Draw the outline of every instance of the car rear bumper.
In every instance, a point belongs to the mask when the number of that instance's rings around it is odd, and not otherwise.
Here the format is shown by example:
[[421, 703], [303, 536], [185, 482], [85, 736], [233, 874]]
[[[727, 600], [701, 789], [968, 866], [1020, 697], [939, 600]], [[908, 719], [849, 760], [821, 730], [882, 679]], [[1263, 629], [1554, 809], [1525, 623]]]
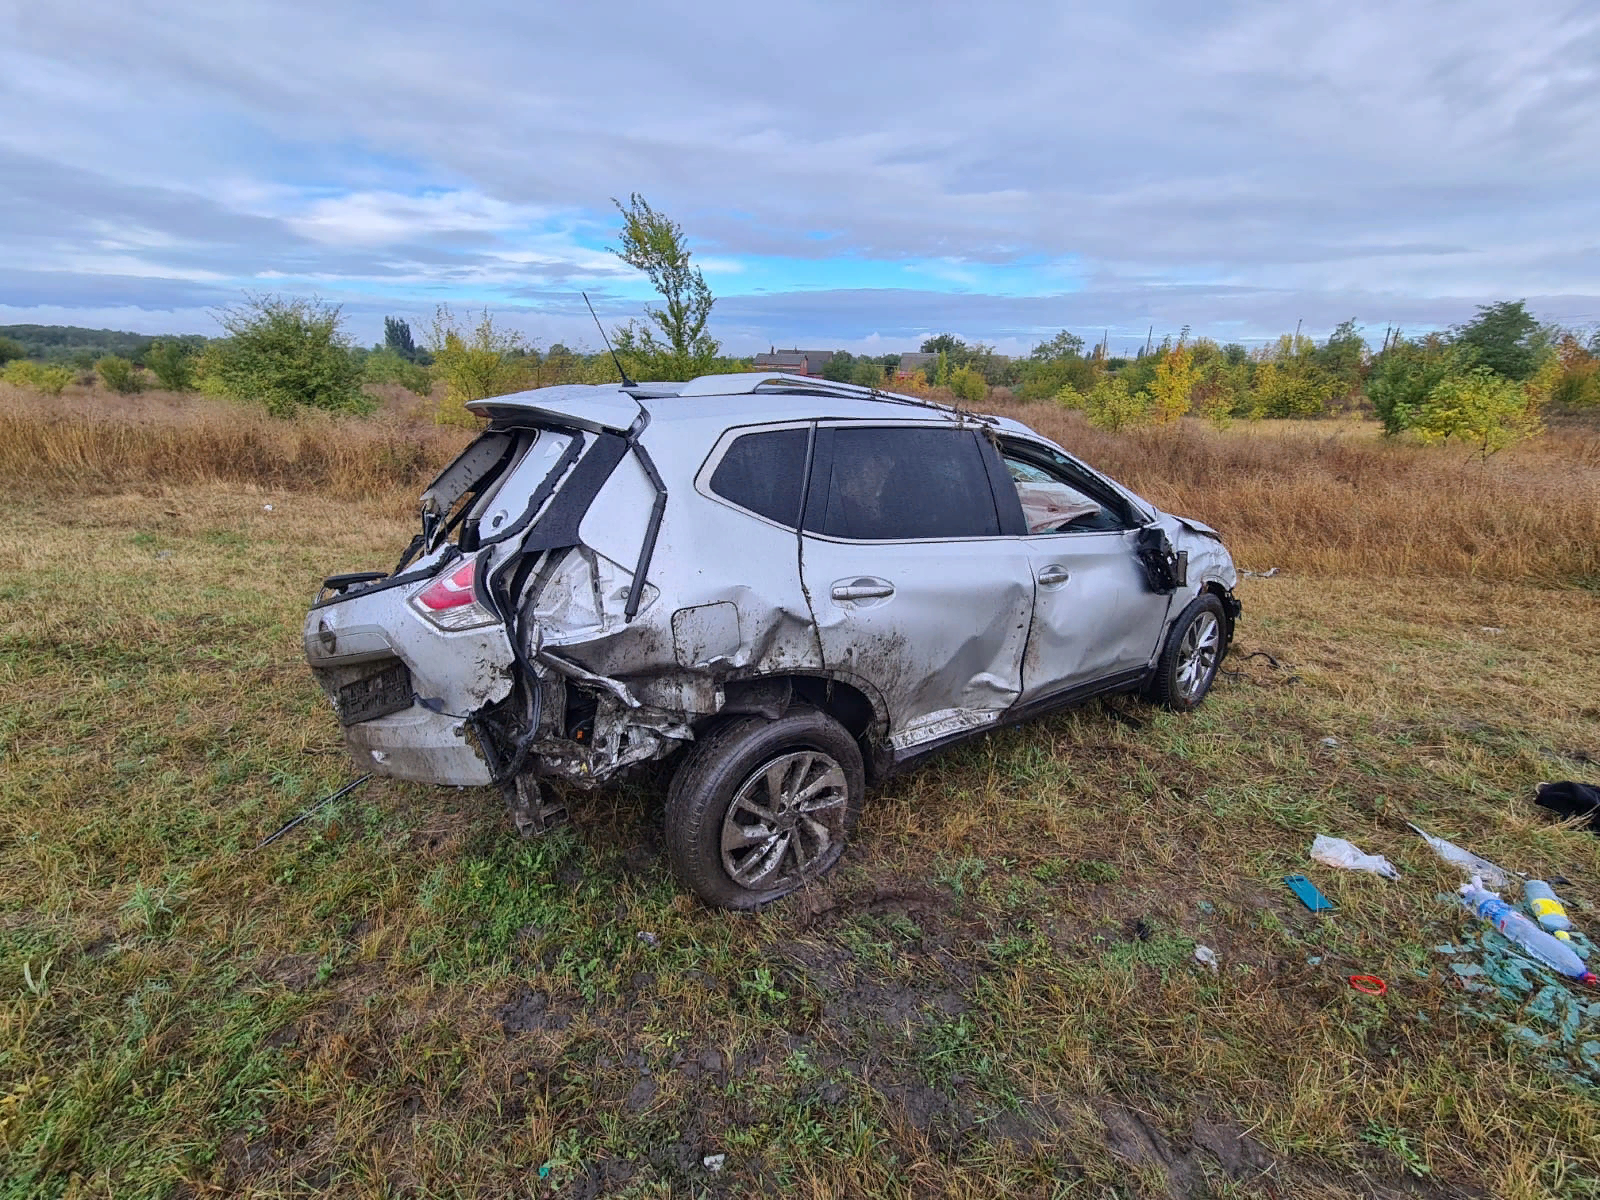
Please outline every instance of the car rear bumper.
[[344, 727], [345, 742], [358, 768], [399, 779], [435, 785], [480, 786], [492, 783], [492, 774], [465, 720], [434, 712], [415, 704], [406, 710]]

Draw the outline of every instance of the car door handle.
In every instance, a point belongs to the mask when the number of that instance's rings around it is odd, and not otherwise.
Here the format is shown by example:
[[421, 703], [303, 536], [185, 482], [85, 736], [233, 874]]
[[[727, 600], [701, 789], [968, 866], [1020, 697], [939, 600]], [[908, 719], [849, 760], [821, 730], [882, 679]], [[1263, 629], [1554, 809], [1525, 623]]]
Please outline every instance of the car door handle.
[[853, 580], [836, 582], [831, 588], [831, 597], [836, 601], [853, 601], [888, 598], [894, 594], [894, 586], [888, 581], [870, 577], [861, 577]]
[[1037, 577], [1038, 586], [1049, 588], [1057, 588], [1069, 582], [1070, 574], [1066, 569], [1058, 564], [1052, 564], [1042, 568]]

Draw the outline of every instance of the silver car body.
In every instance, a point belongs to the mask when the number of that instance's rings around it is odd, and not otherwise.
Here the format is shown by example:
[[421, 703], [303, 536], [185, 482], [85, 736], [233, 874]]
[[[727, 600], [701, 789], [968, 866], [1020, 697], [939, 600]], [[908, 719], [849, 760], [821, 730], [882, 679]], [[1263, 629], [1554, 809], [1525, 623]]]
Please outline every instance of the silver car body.
[[[800, 697], [828, 706], [861, 741], [874, 775], [962, 737], [1098, 693], [1137, 687], [1154, 666], [1171, 620], [1202, 590], [1223, 596], [1232, 626], [1235, 568], [1218, 535], [1202, 524], [1165, 514], [1016, 421], [963, 413], [915, 399], [800, 377], [758, 374], [705, 377], [682, 384], [552, 387], [472, 403], [490, 427], [423, 495], [424, 533], [396, 573], [331, 578], [308, 615], [303, 637], [308, 662], [340, 713], [349, 750], [364, 769], [437, 785], [486, 785], [529, 772], [589, 785], [676, 749], [719, 713], [778, 713]], [[801, 430], [811, 473], [832, 429], [966, 430], [1000, 455], [1013, 478], [1062, 471], [1127, 511], [1126, 528], [1041, 533], [1011, 527], [993, 537], [869, 540], [830, 536], [807, 518], [783, 523], [714, 492], [710, 481], [732, 445], [747, 432]], [[1139, 556], [1140, 538], [1161, 537], [1183, 568], [1169, 591], [1154, 591]], [[442, 627], [423, 592], [457, 607]]]

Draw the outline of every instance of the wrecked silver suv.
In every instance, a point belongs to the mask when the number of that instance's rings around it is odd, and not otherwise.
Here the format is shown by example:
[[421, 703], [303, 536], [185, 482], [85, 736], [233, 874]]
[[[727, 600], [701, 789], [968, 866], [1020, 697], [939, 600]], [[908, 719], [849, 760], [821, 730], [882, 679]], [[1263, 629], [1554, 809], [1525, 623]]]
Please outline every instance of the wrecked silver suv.
[[837, 862], [868, 782], [961, 739], [1104, 693], [1137, 690], [1175, 710], [1195, 707], [1210, 687], [1238, 619], [1233, 562], [1214, 530], [1158, 510], [1015, 421], [955, 411], [925, 401], [802, 377], [751, 374], [702, 377], [686, 383], [552, 387], [473, 402], [489, 426], [423, 493], [420, 531], [394, 571], [329, 577], [305, 621], [304, 648], [359, 764], [379, 774], [439, 785], [500, 785], [522, 833], [539, 832], [565, 814], [541, 780], [593, 787], [634, 765], [679, 754], [666, 809], [666, 840], [680, 877], [710, 904], [747, 909], [787, 893]]

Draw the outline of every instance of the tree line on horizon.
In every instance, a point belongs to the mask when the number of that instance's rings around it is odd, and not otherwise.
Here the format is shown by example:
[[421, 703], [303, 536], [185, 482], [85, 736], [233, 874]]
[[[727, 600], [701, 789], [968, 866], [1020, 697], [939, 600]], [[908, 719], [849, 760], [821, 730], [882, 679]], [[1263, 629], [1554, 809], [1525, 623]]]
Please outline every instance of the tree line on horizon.
[[[1347, 320], [1320, 343], [1296, 331], [1255, 349], [1182, 333], [1133, 356], [1111, 356], [1105, 339], [1092, 346], [1066, 329], [1016, 359], [944, 332], [920, 342], [930, 368], [904, 375], [900, 355], [862, 356], [837, 350], [821, 372], [824, 377], [871, 387], [892, 386], [977, 406], [1002, 387], [1024, 402], [1051, 401], [1082, 410], [1093, 424], [1111, 430], [1172, 423], [1192, 413], [1221, 426], [1235, 419], [1304, 418], [1371, 408], [1389, 435], [1414, 430], [1424, 441], [1463, 440], [1484, 456], [1536, 431], [1547, 404], [1573, 409], [1600, 406], [1600, 330], [1585, 334], [1538, 322], [1520, 299], [1482, 306], [1473, 321], [1411, 339], [1389, 329], [1375, 352]], [[441, 304], [419, 346], [408, 321], [386, 316], [383, 343], [362, 349], [344, 332], [341, 309], [314, 299], [255, 294], [217, 313], [224, 337], [162, 337], [37, 325], [0, 327], [0, 379], [56, 396], [76, 377], [125, 395], [143, 389], [150, 376], [165, 390], [206, 392], [260, 403], [277, 416], [308, 408], [361, 413], [376, 406], [367, 385], [399, 385], [428, 398], [440, 423], [474, 423], [465, 405], [475, 399], [551, 384], [619, 382], [618, 362], [632, 379], [673, 380], [751, 368], [750, 360], [726, 355], [707, 327], [715, 300], [678, 224], [634, 192], [626, 204], [613, 199], [623, 224], [613, 254], [648, 277], [661, 303], [611, 331], [605, 351], [572, 350], [558, 342], [547, 350], [496, 323], [487, 308], [467, 325]]]

